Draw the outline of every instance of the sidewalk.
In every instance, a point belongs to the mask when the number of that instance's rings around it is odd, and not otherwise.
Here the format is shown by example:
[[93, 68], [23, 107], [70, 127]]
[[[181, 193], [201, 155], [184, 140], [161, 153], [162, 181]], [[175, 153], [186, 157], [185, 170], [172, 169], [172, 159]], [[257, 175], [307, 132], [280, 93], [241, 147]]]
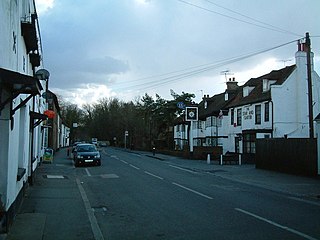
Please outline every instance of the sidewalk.
[[254, 164], [232, 165], [219, 165], [219, 161], [213, 161], [208, 165], [206, 160], [197, 160], [183, 159], [173, 156], [161, 154], [156, 154], [153, 157], [152, 153], [144, 152], [146, 153], [140, 152], [138, 153], [153, 158], [167, 162], [170, 164], [176, 165], [197, 172], [205, 172], [225, 179], [260, 187], [273, 191], [280, 192], [292, 195], [296, 197], [305, 198], [316, 202], [320, 207], [320, 177], [315, 178], [311, 178], [287, 174], [265, 170], [260, 169], [256, 169]]
[[89, 239], [93, 239], [91, 228], [80, 193], [77, 186], [75, 175], [75, 168], [73, 167], [72, 160], [66, 158], [66, 150], [62, 149], [55, 154], [53, 164], [41, 164], [36, 171], [36, 178], [33, 186], [29, 186], [25, 195], [22, 206], [7, 236], [7, 240], [44, 240]]

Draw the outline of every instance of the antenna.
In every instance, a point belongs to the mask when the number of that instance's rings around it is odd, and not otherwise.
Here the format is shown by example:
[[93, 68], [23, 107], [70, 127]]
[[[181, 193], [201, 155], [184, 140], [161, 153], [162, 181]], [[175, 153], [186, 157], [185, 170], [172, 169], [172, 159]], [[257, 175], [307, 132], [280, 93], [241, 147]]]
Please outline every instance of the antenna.
[[293, 60], [291, 59], [285, 59], [283, 60], [278, 60], [278, 62], [283, 62], [284, 66], [285, 68], [286, 66], [286, 62], [289, 62]]
[[227, 76], [230, 75], [234, 75], [234, 73], [230, 72], [230, 71], [229, 69], [222, 71], [221, 70], [220, 74], [225, 76], [226, 83], [228, 81]]

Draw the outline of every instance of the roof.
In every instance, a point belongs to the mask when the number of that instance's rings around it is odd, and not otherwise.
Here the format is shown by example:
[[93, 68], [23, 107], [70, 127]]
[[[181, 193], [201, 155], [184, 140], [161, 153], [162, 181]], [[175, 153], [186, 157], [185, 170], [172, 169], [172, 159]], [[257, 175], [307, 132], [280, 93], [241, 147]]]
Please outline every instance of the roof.
[[[288, 77], [289, 77], [296, 67], [296, 65], [292, 65], [281, 69], [279, 70], [274, 70], [269, 73], [264, 75], [257, 78], [252, 78], [243, 85], [244, 86], [239, 87], [238, 91], [235, 97], [234, 98], [225, 108], [229, 108], [238, 106], [242, 106], [247, 104], [261, 102], [271, 100], [271, 95], [270, 91], [263, 92], [263, 80], [266, 79], [275, 81], [276, 82], [272, 84], [274, 85], [280, 85], [284, 83]], [[252, 91], [250, 92], [248, 96], [244, 97], [243, 96], [243, 88], [245, 88], [246, 87], [254, 87]]]
[[[221, 110], [225, 108], [228, 103], [232, 101], [233, 97], [234, 97], [236, 92], [232, 91], [228, 91], [228, 99], [226, 102], [225, 97], [226, 92], [224, 93], [217, 94], [210, 98], [204, 98], [199, 104], [199, 119], [204, 119], [209, 116], [218, 116]], [[205, 109], [205, 102], [207, 102], [207, 106]]]

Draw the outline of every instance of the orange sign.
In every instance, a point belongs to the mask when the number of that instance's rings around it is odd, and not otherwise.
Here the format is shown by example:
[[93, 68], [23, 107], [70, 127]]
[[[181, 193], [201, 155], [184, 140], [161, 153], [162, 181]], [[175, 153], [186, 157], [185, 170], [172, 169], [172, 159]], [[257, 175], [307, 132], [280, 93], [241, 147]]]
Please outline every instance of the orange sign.
[[55, 116], [55, 112], [51, 110], [45, 110], [44, 113], [47, 117], [48, 116], [49, 119], [53, 119]]

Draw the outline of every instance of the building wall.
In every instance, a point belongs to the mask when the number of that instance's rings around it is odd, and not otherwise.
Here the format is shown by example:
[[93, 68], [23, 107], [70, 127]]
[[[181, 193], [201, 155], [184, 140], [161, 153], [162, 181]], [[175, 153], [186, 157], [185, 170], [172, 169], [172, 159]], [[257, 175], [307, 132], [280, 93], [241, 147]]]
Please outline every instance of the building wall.
[[[0, 114], [0, 168], [0, 211], [8, 211], [12, 206], [23, 187], [27, 182], [29, 177], [32, 173], [32, 169], [36, 169], [37, 161], [32, 164], [32, 158], [38, 160], [41, 153], [41, 145], [38, 144], [41, 137], [40, 127], [33, 130], [33, 143], [32, 141], [30, 127], [30, 117], [29, 112], [43, 110], [43, 106], [39, 106], [41, 99], [37, 96], [27, 102], [24, 106], [17, 110], [13, 116], [13, 120], [10, 119], [10, 110], [18, 106], [28, 95], [21, 94], [12, 101], [12, 106], [8, 103]], [[21, 31], [21, 19], [28, 19], [34, 11], [33, 0], [0, 0], [0, 27], [1, 31], [0, 38], [0, 68], [9, 70], [26, 75], [33, 76], [34, 74], [32, 66]], [[2, 99], [6, 99], [10, 94], [8, 89], [4, 88], [2, 92]], [[17, 173], [24, 168], [26, 172], [20, 180], [17, 180]], [[2, 204], [5, 209], [1, 209]]]
[[[282, 85], [275, 85], [271, 87], [271, 91], [274, 109], [274, 137], [282, 137], [286, 136], [289, 138], [305, 138], [309, 137], [309, 127], [308, 92], [306, 58], [306, 52], [300, 52], [302, 51], [296, 53], [296, 62], [297, 68]], [[320, 98], [319, 94], [320, 84], [320, 79], [317, 73], [313, 69], [313, 62], [312, 65], [313, 99], [313, 117], [317, 116], [319, 113], [319, 106]]]
[[188, 139], [188, 135], [187, 137], [188, 131], [188, 126], [184, 124], [174, 125], [174, 133], [175, 149], [178, 150], [182, 150], [184, 146], [187, 143]]
[[[252, 133], [254, 139], [265, 138], [309, 138], [308, 101], [307, 66], [306, 52], [298, 51], [296, 54], [296, 68], [286, 80], [280, 85], [271, 85], [270, 90], [271, 100], [254, 103], [241, 106], [237, 106], [228, 110], [228, 115], [223, 117], [222, 126], [218, 128], [219, 142], [223, 147], [223, 153], [229, 151], [234, 152], [238, 149], [240, 153], [243, 153], [243, 146], [246, 146], [243, 138]], [[313, 100], [313, 116], [316, 117], [320, 111], [320, 77], [313, 69], [313, 53], [311, 53]], [[216, 136], [216, 127], [212, 126], [207, 126], [203, 129], [193, 129], [193, 137], [197, 139], [204, 137], [203, 130], [205, 133], [205, 137]], [[256, 106], [260, 106], [261, 115], [260, 123], [256, 122]], [[237, 122], [237, 110], [241, 110], [241, 125]], [[269, 109], [269, 120], [265, 119], [265, 108]], [[231, 111], [234, 111], [233, 124], [231, 121]], [[256, 147], [252, 143], [253, 148]]]

